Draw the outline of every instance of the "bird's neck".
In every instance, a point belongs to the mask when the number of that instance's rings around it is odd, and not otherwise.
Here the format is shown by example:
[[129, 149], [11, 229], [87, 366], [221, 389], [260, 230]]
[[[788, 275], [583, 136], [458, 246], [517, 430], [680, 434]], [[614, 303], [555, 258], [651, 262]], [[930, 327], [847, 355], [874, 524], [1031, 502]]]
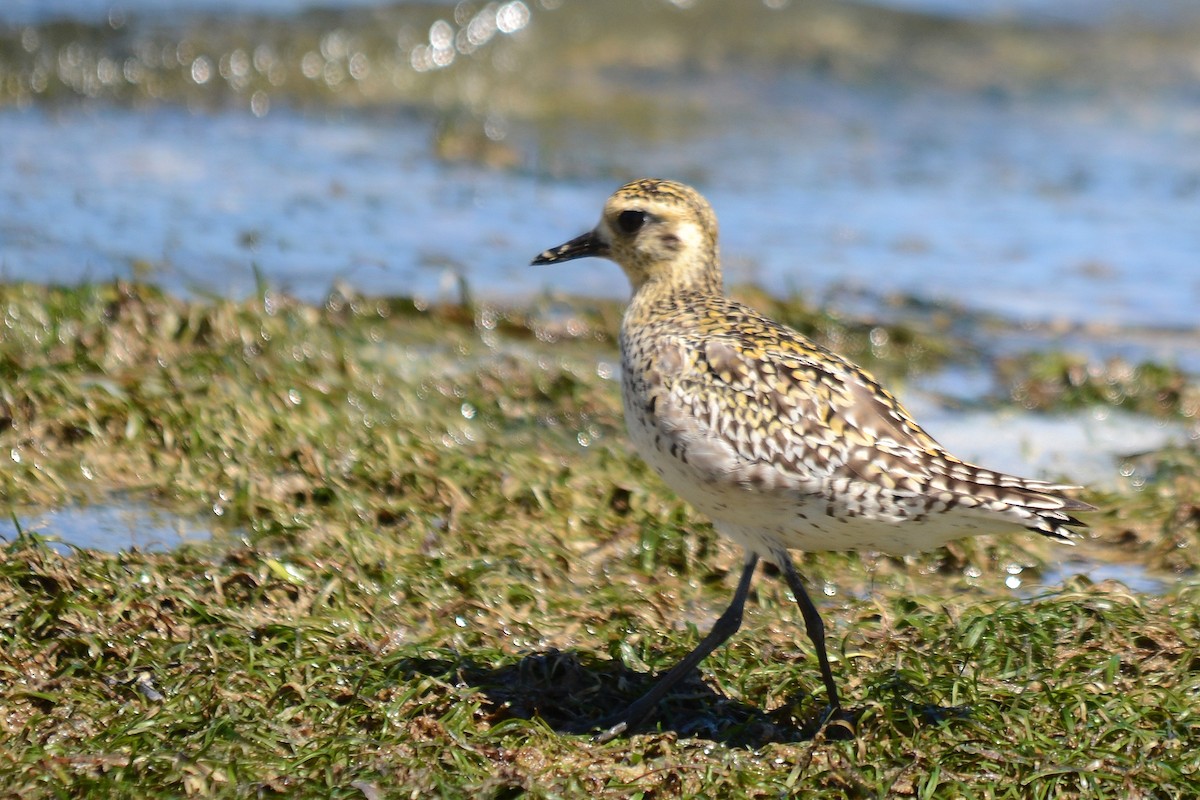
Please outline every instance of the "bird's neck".
[[699, 259], [683, 259], [667, 267], [644, 274], [633, 281], [634, 292], [630, 307], [648, 308], [665, 301], [671, 301], [686, 296], [723, 296], [723, 278], [715, 251], [710, 257]]

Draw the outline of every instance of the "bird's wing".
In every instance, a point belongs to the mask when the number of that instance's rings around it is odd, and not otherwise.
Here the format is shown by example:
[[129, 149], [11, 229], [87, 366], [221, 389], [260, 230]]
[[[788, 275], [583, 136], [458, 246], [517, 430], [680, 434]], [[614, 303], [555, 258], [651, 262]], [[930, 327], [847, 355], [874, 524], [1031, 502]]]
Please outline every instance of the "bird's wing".
[[[1003, 474], [964, 462], [945, 451], [869, 373], [786, 328], [757, 319], [753, 337], [707, 331], [674, 337], [668, 346], [678, 349], [672, 361], [679, 366], [669, 378], [669, 405], [685, 418], [688, 439], [717, 438], [733, 449], [741, 463], [760, 476], [765, 468], [799, 477], [809, 484], [861, 480], [888, 491], [894, 497], [923, 497], [933, 504], [986, 506], [998, 511], [1015, 505], [1032, 510], [1055, 509], [1085, 510], [1091, 507], [1059, 494], [1072, 487]], [[768, 336], [763, 336], [763, 325], [771, 325]], [[789, 482], [770, 480], [768, 484], [785, 485]]]
[[741, 459], [750, 463], [771, 463], [790, 473], [823, 479], [850, 478], [876, 480], [882, 473], [897, 489], [921, 494], [929, 476], [928, 457], [943, 452], [892, 396], [861, 369], [797, 337], [773, 341], [766, 345], [748, 345], [741, 337], [707, 333], [674, 337], [667, 346], [685, 354], [670, 360], [681, 366], [669, 378], [671, 406], [706, 434], [727, 442]]

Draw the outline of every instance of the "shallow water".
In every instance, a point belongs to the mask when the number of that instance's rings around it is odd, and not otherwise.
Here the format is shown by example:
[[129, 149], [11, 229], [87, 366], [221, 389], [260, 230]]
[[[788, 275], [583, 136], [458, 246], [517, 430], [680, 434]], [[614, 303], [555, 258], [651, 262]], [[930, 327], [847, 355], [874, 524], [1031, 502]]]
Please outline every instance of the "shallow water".
[[1179, 576], [1155, 574], [1143, 565], [1131, 562], [1113, 563], [1086, 561], [1086, 554], [1066, 562], [1046, 567], [1040, 576], [1031, 579], [1018, 572], [1010, 573], [1005, 585], [1022, 596], [1033, 596], [1039, 593], [1060, 590], [1066, 582], [1081, 576], [1091, 582], [1114, 581], [1123, 585], [1132, 591], [1153, 594], [1163, 593], [1180, 581]]
[[[518, 299], [546, 289], [621, 297], [628, 291], [616, 266], [591, 261], [543, 270], [527, 266], [532, 255], [589, 227], [616, 180], [564, 181], [430, 160], [424, 123], [401, 118], [316, 120], [282, 110], [263, 119], [230, 111], [200, 116], [167, 107], [135, 114], [113, 109], [0, 112], [4, 149], [0, 161], [0, 267], [8, 278], [64, 281], [140, 274], [175, 289], [241, 294], [252, 289], [254, 268], [273, 283], [315, 299], [340, 279], [369, 292], [439, 295], [463, 276], [476, 294]], [[1038, 166], [1014, 152], [993, 155], [986, 164], [971, 151], [922, 176], [887, 175], [913, 159], [890, 151], [915, 147], [911, 141], [878, 142], [856, 157], [846, 153], [844, 142], [786, 142], [784, 133], [760, 124], [754, 141], [723, 160], [716, 155], [734, 139], [734, 131], [716, 131], [681, 148], [705, 165], [703, 182], [721, 217], [731, 281], [754, 281], [774, 291], [820, 295], [844, 284], [950, 302], [1020, 320], [1170, 327], [1194, 327], [1200, 294], [1198, 197], [1179, 197], [1170, 185], [1184, 167], [1172, 164], [1128, 165], [1118, 158], [1075, 168], [1110, 176], [1094, 187], [1052, 192], [1037, 185], [1058, 180], [1068, 165]], [[673, 145], [645, 146], [623, 173], [685, 174], [691, 169]], [[1037, 135], [998, 115], [980, 128], [1013, 124], [1015, 137], [1000, 136], [1006, 150], [1020, 149], [1024, 136], [1064, 150], [1075, 137], [1104, 138], [1066, 125]], [[1139, 144], [1195, 160], [1200, 149], [1169, 141], [1160, 129]], [[918, 136], [883, 118], [872, 125], [899, 140]], [[789, 159], [789, 146], [804, 153]]]
[[52, 541], [54, 547], [64, 553], [70, 553], [70, 546], [109, 552], [127, 551], [135, 548], [144, 551], [159, 551], [172, 549], [183, 544], [202, 542], [212, 537], [212, 530], [205, 527], [202, 520], [182, 517], [138, 502], [118, 502], [15, 513], [16, 523], [9, 517], [0, 520], [0, 541], [11, 541], [20, 531], [35, 533]]
[[1137, 474], [1122, 475], [1120, 467], [1133, 456], [1187, 441], [1191, 434], [1181, 424], [1147, 420], [1142, 416], [1101, 408], [1080, 410], [1072, 413], [1047, 415], [1024, 413], [1011, 410], [990, 411], [949, 409], [927, 394], [917, 393], [906, 398], [908, 407], [925, 429], [950, 451], [967, 461], [986, 464], [989, 468], [1013, 474], [1067, 480], [1096, 489], [1115, 490], [1130, 488], [1138, 479]]

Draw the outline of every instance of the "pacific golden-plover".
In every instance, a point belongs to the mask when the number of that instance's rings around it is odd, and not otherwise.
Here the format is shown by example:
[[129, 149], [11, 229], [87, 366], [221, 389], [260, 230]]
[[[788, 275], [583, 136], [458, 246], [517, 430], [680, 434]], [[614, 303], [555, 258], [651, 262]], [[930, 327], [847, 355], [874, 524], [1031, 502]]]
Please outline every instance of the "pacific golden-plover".
[[787, 551], [871, 551], [900, 554], [932, 549], [963, 535], [1026, 528], [1056, 539], [1069, 540], [1083, 524], [1068, 513], [1093, 508], [1061, 493], [1076, 487], [1006, 475], [966, 463], [944, 450], [868, 372], [790, 329], [725, 296], [717, 244], [717, 220], [708, 202], [691, 187], [667, 180], [643, 179], [622, 186], [608, 201], [595, 229], [539, 255], [533, 263], [541, 266], [594, 255], [620, 264], [634, 289], [620, 329], [623, 403], [628, 431], [639, 452], [672, 489], [711, 519], [716, 529], [745, 548], [744, 565], [731, 603], [697, 647], [623, 712], [605, 720], [608, 739], [645, 720], [674, 685], [739, 629], [753, 572], [761, 557], [778, 565], [796, 599], [817, 657], [832, 716], [841, 708], [826, 650], [823, 623], [792, 563]]

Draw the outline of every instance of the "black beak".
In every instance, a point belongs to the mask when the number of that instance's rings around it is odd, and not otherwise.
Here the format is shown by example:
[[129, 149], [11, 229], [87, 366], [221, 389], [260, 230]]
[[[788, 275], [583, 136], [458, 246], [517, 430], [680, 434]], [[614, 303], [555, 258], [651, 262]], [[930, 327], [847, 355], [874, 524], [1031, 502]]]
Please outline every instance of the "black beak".
[[586, 257], [605, 257], [609, 255], [609, 247], [592, 231], [575, 238], [557, 247], [543, 251], [532, 261], [532, 265], [546, 265]]

